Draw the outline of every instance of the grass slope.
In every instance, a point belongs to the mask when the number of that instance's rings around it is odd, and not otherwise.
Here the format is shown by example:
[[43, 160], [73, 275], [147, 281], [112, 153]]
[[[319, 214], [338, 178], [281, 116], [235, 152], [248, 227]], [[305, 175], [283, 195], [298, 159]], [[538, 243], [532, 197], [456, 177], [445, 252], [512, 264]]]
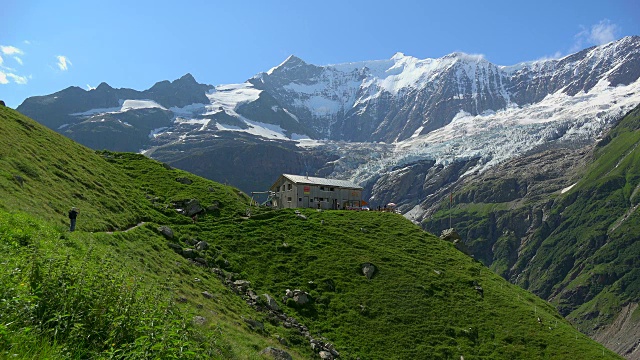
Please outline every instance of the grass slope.
[[[246, 216], [248, 199], [237, 190], [176, 170], [137, 154], [94, 153], [42, 127], [8, 108], [0, 108], [0, 194], [0, 249], [5, 255], [0, 272], [0, 357], [35, 358], [261, 358], [258, 352], [268, 346], [284, 347], [276, 338], [291, 346], [286, 350], [295, 358], [314, 358], [307, 339], [248, 306], [239, 296], [231, 293], [207, 267], [198, 267], [171, 250], [165, 238], [156, 229], [161, 225], [171, 226], [176, 236], [169, 241], [186, 249], [196, 240], [208, 241], [210, 248], [197, 252], [209, 265], [222, 267], [237, 278], [248, 279], [257, 294], [271, 293], [285, 312], [307, 326], [314, 336], [324, 336], [335, 344], [342, 358], [391, 359], [423, 358], [460, 359], [594, 358], [619, 358], [572, 328], [548, 303], [507, 282], [447, 243], [426, 233], [397, 214], [304, 210], [305, 220], [289, 210], [275, 211], [250, 207], [251, 217]], [[172, 209], [171, 202], [194, 198], [206, 205], [218, 205], [195, 224]], [[281, 301], [286, 288], [307, 290], [313, 300], [303, 307]], [[77, 232], [67, 233], [65, 212], [72, 206], [80, 207]], [[370, 280], [361, 274], [362, 263], [373, 263], [378, 269]], [[264, 330], [251, 330], [242, 319], [253, 319], [264, 323]], [[125, 229], [144, 221], [142, 227], [110, 234], [105, 230]], [[195, 315], [205, 317], [203, 325], [191, 321]], [[186, 176], [194, 182], [187, 185], [175, 180]], [[203, 290], [212, 294], [212, 299], [202, 297]]]
[[[493, 270], [504, 276], [510, 276], [516, 283], [550, 301], [584, 333], [593, 334], [612, 322], [623, 307], [640, 299], [640, 216], [637, 211], [640, 200], [640, 105], [627, 114], [596, 147], [588, 164], [577, 170], [579, 181], [567, 192], [556, 191], [541, 198], [534, 198], [540, 205], [533, 208], [519, 197], [514, 197], [519, 203], [493, 197], [494, 202], [473, 203], [471, 194], [480, 187], [500, 186], [497, 184], [469, 184], [456, 195], [463, 200], [451, 212], [459, 231], [467, 235], [467, 241], [479, 258], [491, 265]], [[433, 217], [430, 224], [446, 222], [450, 213], [447, 201]], [[491, 234], [498, 238], [494, 244], [488, 244], [481, 234]], [[629, 348], [633, 349], [638, 339], [628, 338]]]

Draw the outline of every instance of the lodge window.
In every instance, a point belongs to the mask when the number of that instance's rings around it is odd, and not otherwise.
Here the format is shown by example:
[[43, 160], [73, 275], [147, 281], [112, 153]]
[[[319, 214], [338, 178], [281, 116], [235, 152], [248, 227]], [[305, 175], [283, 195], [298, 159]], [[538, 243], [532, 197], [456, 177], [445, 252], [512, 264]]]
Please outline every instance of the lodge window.
[[292, 188], [292, 184], [288, 184], [287, 187], [288, 190], [291, 190]]
[[330, 188], [330, 191], [334, 191], [334, 188]]
[[302, 200], [302, 198], [299, 198], [299, 202], [303, 201]]
[[320, 189], [322, 191], [326, 190], [325, 189], [325, 188], [321, 186]]
[[292, 200], [292, 198], [290, 197], [286, 198], [289, 199], [286, 201], [291, 202]]

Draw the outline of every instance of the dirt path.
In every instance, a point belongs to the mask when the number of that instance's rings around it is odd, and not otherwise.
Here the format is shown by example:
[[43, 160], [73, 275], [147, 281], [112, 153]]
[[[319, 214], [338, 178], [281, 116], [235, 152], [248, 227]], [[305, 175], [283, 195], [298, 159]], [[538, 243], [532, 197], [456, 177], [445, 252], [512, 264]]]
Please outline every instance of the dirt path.
[[136, 225], [124, 230], [118, 231], [108, 231], [105, 233], [110, 234], [111, 234], [119, 232], [127, 232], [139, 227], [145, 224], [145, 222], [141, 222]]

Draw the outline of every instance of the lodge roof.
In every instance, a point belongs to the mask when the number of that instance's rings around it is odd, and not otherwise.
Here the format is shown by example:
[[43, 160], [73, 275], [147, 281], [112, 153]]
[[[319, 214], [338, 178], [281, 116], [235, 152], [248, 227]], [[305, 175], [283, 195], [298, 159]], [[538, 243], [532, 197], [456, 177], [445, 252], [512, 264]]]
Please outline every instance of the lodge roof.
[[352, 182], [347, 180], [341, 180], [315, 177], [285, 174], [281, 175], [296, 184], [306, 184], [327, 186], [331, 186], [344, 188], [357, 189], [362, 189], [362, 187]]

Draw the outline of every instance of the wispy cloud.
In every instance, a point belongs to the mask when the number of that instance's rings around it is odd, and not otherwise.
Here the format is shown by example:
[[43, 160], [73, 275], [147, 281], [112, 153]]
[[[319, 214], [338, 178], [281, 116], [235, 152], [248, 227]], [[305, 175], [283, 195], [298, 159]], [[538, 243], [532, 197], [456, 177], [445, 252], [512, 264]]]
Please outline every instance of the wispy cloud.
[[28, 40], [24, 40], [23, 43], [27, 45], [31, 45], [31, 42]]
[[[4, 85], [13, 82], [17, 84], [25, 84], [29, 81], [27, 77], [21, 76], [16, 74], [16, 69], [10, 67], [5, 65], [4, 58], [0, 57], [0, 85]], [[0, 45], [0, 54], [11, 56], [15, 61], [21, 65], [23, 64], [22, 59], [17, 55], [23, 55], [24, 53], [21, 49], [11, 46]]]
[[[12, 56], [15, 61], [22, 65], [23, 63], [22, 58], [18, 55], [24, 55], [24, 51], [16, 47], [12, 46], [10, 46], [0, 45], [0, 51], [2, 54]], [[0, 66], [1, 66], [3, 62], [1, 58], [0, 59]], [[7, 69], [6, 66], [5, 69]]]
[[585, 46], [600, 45], [616, 40], [621, 30], [619, 26], [613, 23], [608, 19], [603, 19], [598, 23], [593, 25], [589, 28], [582, 26], [582, 30], [574, 36], [575, 42], [571, 49], [571, 53], [577, 51], [585, 47]]
[[59, 69], [63, 71], [67, 71], [69, 65], [73, 65], [71, 61], [66, 57], [62, 55], [58, 55], [56, 58], [58, 59], [58, 61], [57, 65]]
[[86, 84], [87, 90], [93, 90], [96, 88], [91, 86], [92, 85], [87, 84], [87, 86]]
[[21, 85], [27, 84], [28, 80], [27, 81], [27, 77], [17, 75], [12, 73], [9, 73], [5, 75], [12, 79], [17, 84], [23, 84]]
[[22, 50], [13, 46], [0, 46], [0, 52], [1, 50], [3, 54], [8, 55], [23, 55], [24, 53]]

